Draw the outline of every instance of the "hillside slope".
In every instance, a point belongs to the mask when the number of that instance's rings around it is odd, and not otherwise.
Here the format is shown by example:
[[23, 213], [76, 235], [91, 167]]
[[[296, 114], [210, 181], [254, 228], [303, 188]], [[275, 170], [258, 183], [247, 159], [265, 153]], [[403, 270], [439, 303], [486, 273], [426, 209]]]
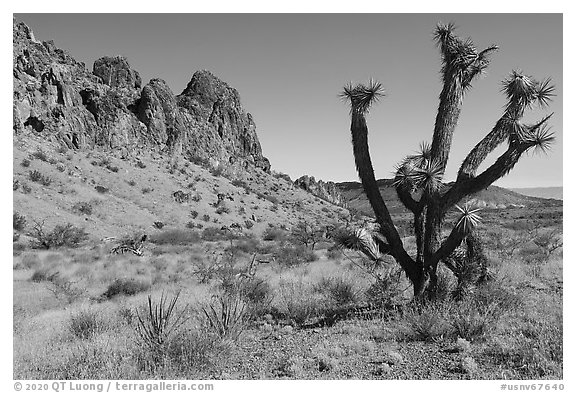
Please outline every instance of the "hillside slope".
[[[542, 199], [519, 194], [515, 192], [496, 186], [491, 186], [486, 189], [474, 195], [469, 202], [483, 208], [494, 209], [503, 209], [511, 207], [523, 207], [542, 202]], [[373, 215], [372, 210], [362, 188], [362, 185], [358, 182], [344, 182], [336, 184], [348, 202], [348, 207], [354, 210], [360, 211], [364, 214]], [[401, 214], [408, 213], [398, 198], [395, 190], [392, 185], [393, 179], [378, 179], [378, 183], [381, 194], [389, 209], [392, 214]]]
[[[301, 220], [326, 223], [348, 214], [347, 210], [322, 200], [295, 186], [291, 182], [256, 169], [234, 171], [210, 168], [195, 164], [185, 159], [176, 160], [172, 157], [153, 152], [141, 152], [131, 158], [121, 158], [120, 154], [97, 150], [68, 150], [55, 143], [48, 143], [40, 136], [29, 130], [14, 137], [14, 210], [25, 216], [30, 227], [33, 221], [44, 221], [47, 228], [66, 223], [84, 227], [91, 237], [119, 236], [140, 231], [148, 233], [167, 229], [184, 228], [187, 224], [195, 228], [220, 227], [235, 224], [245, 232], [260, 233], [270, 226], [291, 226]], [[48, 180], [44, 186], [40, 180], [33, 181], [39, 174]], [[153, 224], [158, 221], [165, 225], [163, 229], [157, 229]]]

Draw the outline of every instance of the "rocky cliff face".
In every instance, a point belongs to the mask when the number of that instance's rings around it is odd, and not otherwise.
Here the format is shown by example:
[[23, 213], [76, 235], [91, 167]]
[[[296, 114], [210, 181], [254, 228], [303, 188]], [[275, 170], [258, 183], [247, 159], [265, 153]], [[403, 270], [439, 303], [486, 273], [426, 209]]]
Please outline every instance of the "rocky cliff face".
[[346, 200], [339, 190], [335, 183], [331, 182], [325, 182], [321, 180], [315, 181], [317, 180], [313, 177], [305, 175], [295, 180], [294, 184], [316, 196], [334, 204], [339, 206], [346, 207], [347, 205]]
[[252, 116], [242, 108], [238, 92], [207, 71], [196, 72], [182, 93], [176, 96], [162, 79], [153, 79], [142, 88], [142, 81], [138, 72], [132, 69], [124, 57], [104, 57], [95, 61], [92, 72], [87, 70], [85, 64], [78, 62], [63, 50], [57, 48], [52, 41], [39, 42], [27, 25], [13, 21], [13, 128], [16, 133], [29, 129], [61, 142], [73, 149], [101, 147], [112, 149], [123, 149], [129, 152], [140, 147], [155, 147], [165, 151], [209, 160], [214, 165], [256, 166], [266, 171], [270, 171], [270, 162], [263, 156]]

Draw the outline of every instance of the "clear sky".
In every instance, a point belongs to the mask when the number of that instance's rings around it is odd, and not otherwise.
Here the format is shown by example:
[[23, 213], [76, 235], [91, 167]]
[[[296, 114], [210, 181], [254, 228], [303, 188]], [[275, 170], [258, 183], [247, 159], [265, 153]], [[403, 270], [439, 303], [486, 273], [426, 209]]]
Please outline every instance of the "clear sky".
[[[377, 178], [392, 177], [394, 165], [417, 148], [420, 142], [431, 138], [440, 90], [440, 57], [432, 38], [434, 27], [439, 21], [456, 23], [459, 36], [471, 37], [480, 50], [493, 43], [500, 46], [486, 75], [475, 81], [473, 89], [466, 95], [450, 158], [446, 181], [451, 181], [465, 155], [492, 127], [501, 114], [505, 100], [500, 90], [500, 82], [512, 69], [521, 69], [539, 79], [551, 76], [557, 88], [557, 97], [546, 111], [537, 110], [526, 119], [533, 120], [551, 111], [556, 112], [551, 122], [558, 139], [549, 155], [526, 155], [511, 173], [495, 184], [506, 187], [562, 186], [562, 14], [167, 14], [15, 14], [16, 18], [27, 23], [41, 40], [51, 39], [90, 69], [94, 60], [105, 55], [124, 55], [140, 74], [144, 84], [156, 76], [166, 80], [175, 94], [180, 94], [196, 70], [207, 69], [239, 91], [244, 108], [253, 115], [264, 153], [271, 161], [273, 170], [287, 173], [294, 179], [306, 173], [325, 180], [342, 181], [357, 181], [350, 140], [348, 106], [338, 98], [339, 91], [348, 81], [361, 82], [373, 78], [382, 82], [388, 95], [372, 109], [368, 117], [371, 150]], [[485, 164], [491, 163], [497, 156], [492, 154]]]

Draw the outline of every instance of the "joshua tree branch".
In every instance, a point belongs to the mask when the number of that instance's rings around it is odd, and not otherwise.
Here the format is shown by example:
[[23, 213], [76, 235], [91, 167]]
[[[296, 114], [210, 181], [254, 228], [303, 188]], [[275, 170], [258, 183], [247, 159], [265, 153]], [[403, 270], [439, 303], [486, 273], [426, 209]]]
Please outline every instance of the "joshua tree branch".
[[415, 262], [407, 253], [404, 248], [400, 237], [394, 225], [386, 205], [381, 195], [376, 181], [369, 151], [368, 140], [368, 130], [364, 114], [357, 110], [352, 109], [352, 115], [351, 128], [353, 149], [356, 167], [365, 192], [372, 208], [375, 213], [376, 219], [380, 226], [380, 230], [390, 246], [390, 253], [398, 262], [404, 270], [412, 282], [416, 282], [419, 278], [420, 270]]
[[456, 182], [452, 187], [442, 198], [442, 205], [445, 210], [457, 203], [463, 198], [485, 189], [497, 180], [505, 175], [512, 170], [522, 155], [531, 145], [524, 143], [515, 142], [510, 144], [509, 148], [499, 157], [493, 165], [488, 168], [481, 174], [476, 177], [470, 178], [463, 178]]
[[414, 200], [412, 196], [409, 188], [401, 185], [395, 186], [397, 195], [399, 199], [406, 208], [415, 214], [421, 212], [424, 206], [423, 202]]
[[504, 116], [498, 120], [496, 124], [490, 132], [472, 149], [463, 162], [461, 166], [457, 177], [458, 181], [463, 178], [467, 178], [474, 177], [478, 168], [488, 155], [502, 143], [507, 139], [509, 134], [506, 126]]
[[461, 243], [465, 236], [465, 233], [455, 226], [452, 230], [448, 237], [443, 241], [439, 249], [433, 254], [432, 259], [432, 265], [436, 265], [439, 261], [443, 261], [453, 272], [455, 268], [449, 261], [445, 260]]

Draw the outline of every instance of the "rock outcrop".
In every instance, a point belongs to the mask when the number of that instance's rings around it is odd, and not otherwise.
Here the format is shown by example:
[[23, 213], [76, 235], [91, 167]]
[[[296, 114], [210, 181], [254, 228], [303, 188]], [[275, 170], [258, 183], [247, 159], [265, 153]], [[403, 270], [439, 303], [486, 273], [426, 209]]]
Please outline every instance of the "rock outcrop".
[[335, 183], [330, 181], [328, 183], [321, 180], [316, 181], [316, 179], [312, 176], [305, 175], [294, 181], [295, 185], [305, 190], [318, 197], [338, 206], [346, 207], [347, 205], [346, 200], [339, 190]]
[[207, 71], [196, 72], [182, 93], [176, 96], [162, 79], [153, 79], [142, 88], [142, 79], [123, 56], [103, 57], [95, 61], [92, 72], [87, 70], [85, 64], [77, 61], [64, 51], [56, 47], [52, 41], [41, 42], [36, 40], [30, 28], [23, 23], [13, 22], [13, 130], [17, 133], [27, 128], [63, 143], [74, 149], [100, 147], [112, 149], [127, 149], [131, 151], [137, 147], [155, 147], [164, 151], [211, 161], [213, 165], [255, 166], [266, 171], [270, 171], [270, 163], [263, 155], [252, 116], [242, 108], [238, 92]]

